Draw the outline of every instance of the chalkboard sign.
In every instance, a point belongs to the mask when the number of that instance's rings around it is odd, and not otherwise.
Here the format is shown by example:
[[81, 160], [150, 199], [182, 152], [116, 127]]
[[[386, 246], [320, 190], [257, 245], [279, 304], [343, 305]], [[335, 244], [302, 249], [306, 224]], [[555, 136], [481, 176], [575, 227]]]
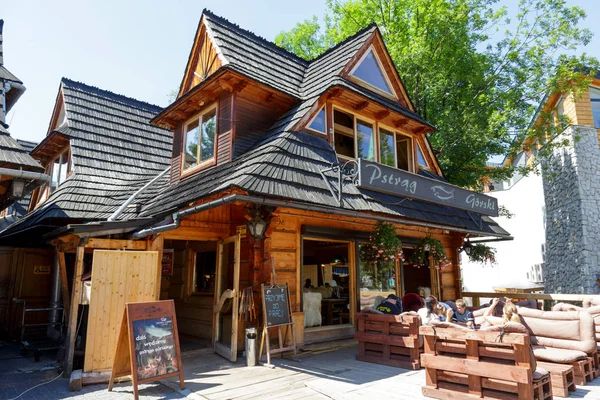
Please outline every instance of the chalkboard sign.
[[131, 303], [127, 303], [124, 313], [117, 343], [109, 387], [110, 392], [116, 377], [131, 375], [133, 380], [134, 398], [138, 400], [137, 385], [171, 377], [179, 376], [181, 389], [184, 389], [183, 373], [181, 361], [175, 309], [173, 300], [166, 301]]
[[263, 286], [263, 298], [265, 322], [267, 327], [272, 327], [291, 324], [291, 320], [289, 304], [289, 294], [287, 285], [285, 286], [276, 286]]

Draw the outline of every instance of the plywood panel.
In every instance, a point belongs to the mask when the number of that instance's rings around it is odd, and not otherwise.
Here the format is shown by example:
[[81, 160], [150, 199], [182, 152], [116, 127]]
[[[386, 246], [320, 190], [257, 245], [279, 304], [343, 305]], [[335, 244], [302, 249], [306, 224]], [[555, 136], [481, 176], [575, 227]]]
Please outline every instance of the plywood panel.
[[93, 257], [92, 278], [92, 288], [88, 324], [84, 371], [89, 372], [107, 371], [111, 368], [116, 344], [119, 324], [122, 317], [126, 302], [154, 301], [158, 300], [156, 287], [160, 284], [157, 280], [158, 251], [120, 251], [96, 250]]

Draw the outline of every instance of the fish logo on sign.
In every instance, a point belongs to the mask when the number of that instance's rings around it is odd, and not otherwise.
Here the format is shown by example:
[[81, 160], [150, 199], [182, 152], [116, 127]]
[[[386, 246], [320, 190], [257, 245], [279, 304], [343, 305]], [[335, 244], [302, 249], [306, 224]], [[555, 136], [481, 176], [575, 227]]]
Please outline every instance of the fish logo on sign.
[[151, 325], [145, 327], [146, 332], [152, 336], [158, 338], [163, 338], [163, 337], [171, 335], [171, 332], [163, 328], [159, 328], [154, 326], [155, 325]]
[[454, 190], [447, 190], [443, 187], [439, 185], [431, 187], [431, 189], [436, 197], [441, 200], [448, 200], [453, 198], [454, 196]]

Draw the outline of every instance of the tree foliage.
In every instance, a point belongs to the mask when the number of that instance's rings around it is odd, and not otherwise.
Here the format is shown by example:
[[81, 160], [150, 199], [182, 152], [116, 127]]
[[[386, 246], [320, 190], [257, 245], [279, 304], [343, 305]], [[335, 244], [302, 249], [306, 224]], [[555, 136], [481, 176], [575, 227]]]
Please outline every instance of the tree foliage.
[[280, 33], [275, 40], [277, 44], [307, 59], [312, 59], [334, 44], [339, 42], [375, 21], [418, 113], [437, 127], [437, 131], [429, 135], [433, 147], [439, 151], [438, 159], [448, 179], [458, 185], [478, 187], [485, 178], [504, 179], [514, 172], [509, 168], [489, 169], [485, 163], [493, 156], [505, 156], [519, 149], [514, 144], [531, 143], [531, 139], [548, 135], [548, 123], [554, 119], [550, 112], [537, 115], [544, 123], [532, 129], [531, 121], [547, 93], [568, 88], [578, 93], [587, 88], [591, 78], [585, 74], [597, 68], [597, 61], [591, 57], [570, 55], [578, 46], [587, 44], [592, 36], [591, 31], [578, 27], [585, 14], [580, 7], [568, 7], [563, 0], [520, 0], [517, 10], [510, 10], [498, 0], [351, 0], [344, 2], [327, 0], [327, 10], [322, 27], [317, 17], [300, 23], [290, 31]]

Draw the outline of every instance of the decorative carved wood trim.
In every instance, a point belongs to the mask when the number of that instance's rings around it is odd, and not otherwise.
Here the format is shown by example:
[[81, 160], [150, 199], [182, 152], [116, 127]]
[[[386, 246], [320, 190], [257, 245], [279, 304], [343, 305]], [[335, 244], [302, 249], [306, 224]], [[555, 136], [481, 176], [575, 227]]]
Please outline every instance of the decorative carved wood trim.
[[383, 110], [381, 111], [376, 113], [375, 115], [375, 119], [380, 120], [384, 119], [385, 118], [390, 115], [390, 111], [388, 110]]

